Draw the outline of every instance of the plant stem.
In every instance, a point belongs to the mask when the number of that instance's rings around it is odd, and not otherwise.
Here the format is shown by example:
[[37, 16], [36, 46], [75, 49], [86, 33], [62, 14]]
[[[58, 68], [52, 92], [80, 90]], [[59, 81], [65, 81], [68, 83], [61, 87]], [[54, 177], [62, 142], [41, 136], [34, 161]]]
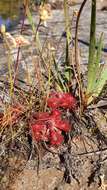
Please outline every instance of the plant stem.
[[88, 0], [84, 0], [82, 3], [80, 8], [78, 14], [76, 22], [75, 38], [75, 63], [77, 71], [77, 78], [76, 76], [76, 72], [74, 69], [76, 79], [78, 84], [79, 92], [80, 107], [81, 112], [82, 111], [82, 107], [81, 109], [82, 105], [82, 101], [83, 97], [82, 92], [82, 83], [81, 79], [80, 66], [79, 54], [78, 43], [78, 34], [79, 22], [82, 11], [87, 1]]
[[93, 83], [93, 78], [95, 74], [93, 71], [93, 70], [95, 67], [95, 61], [94, 63], [95, 54], [96, 38], [96, 0], [92, 0], [91, 11], [91, 19], [90, 34], [90, 42], [89, 51], [88, 66], [88, 81], [87, 90], [87, 94], [89, 93]]
[[[19, 62], [20, 50], [21, 50], [20, 45], [18, 48], [16, 61], [15, 65], [15, 69], [14, 80], [14, 85], [15, 85], [17, 73], [19, 64]], [[24, 26], [25, 16], [26, 18], [26, 11], [28, 4], [28, 0], [27, 0], [23, 3], [27, 3], [23, 5], [24, 9], [23, 18], [21, 28], [20, 34], [22, 34]]]

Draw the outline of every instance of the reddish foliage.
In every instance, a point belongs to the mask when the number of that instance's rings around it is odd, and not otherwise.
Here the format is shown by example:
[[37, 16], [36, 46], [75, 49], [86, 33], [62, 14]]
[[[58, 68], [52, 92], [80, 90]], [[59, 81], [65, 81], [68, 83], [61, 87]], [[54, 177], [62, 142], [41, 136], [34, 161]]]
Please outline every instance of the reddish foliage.
[[69, 131], [71, 126], [70, 126], [68, 121], [67, 120], [63, 120], [61, 116], [61, 111], [57, 110], [58, 108], [71, 109], [75, 109], [77, 105], [77, 102], [75, 98], [69, 93], [60, 93], [54, 92], [56, 93], [51, 93], [50, 96], [47, 101], [47, 105], [52, 109], [51, 113], [46, 112], [42, 113], [38, 113], [34, 115], [35, 123], [32, 125], [31, 126], [33, 137], [36, 141], [44, 141], [48, 142], [52, 145], [59, 145], [63, 142], [64, 138], [63, 139], [62, 131], [67, 132]]
[[61, 108], [65, 108], [68, 109], [66, 108], [72, 109], [76, 108], [77, 102], [75, 98], [76, 97], [74, 97], [69, 93], [60, 93], [54, 92], [56, 93], [51, 93], [49, 99], [48, 97], [47, 103], [50, 108], [55, 109], [61, 107]]
[[50, 132], [50, 144], [53, 145], [60, 145], [63, 141], [63, 137], [61, 133], [61, 131], [57, 130], [58, 131], [52, 130]]
[[51, 145], [58, 145], [62, 143], [63, 139], [63, 138], [61, 130], [62, 131], [68, 132], [70, 130], [70, 126], [68, 122], [66, 120], [62, 120], [61, 116], [61, 112], [58, 110], [54, 110], [50, 113], [52, 114], [44, 113], [40, 113], [36, 115], [37, 118], [36, 123], [31, 126], [33, 137], [36, 141], [45, 141], [50, 142]]
[[33, 125], [32, 126], [32, 130], [34, 139], [37, 141], [42, 141], [40, 140], [47, 141], [48, 141], [49, 136], [49, 132], [46, 125], [40, 124], [35, 124]]

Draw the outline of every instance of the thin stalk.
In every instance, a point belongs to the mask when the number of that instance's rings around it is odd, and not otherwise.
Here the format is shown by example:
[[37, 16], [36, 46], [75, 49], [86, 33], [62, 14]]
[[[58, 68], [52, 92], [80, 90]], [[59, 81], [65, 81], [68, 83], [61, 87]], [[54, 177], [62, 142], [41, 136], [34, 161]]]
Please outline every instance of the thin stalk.
[[69, 16], [69, 10], [67, 0], [64, 0], [64, 10], [65, 24], [65, 29], [67, 37], [67, 45], [69, 45], [71, 37], [70, 27]]
[[79, 90], [79, 94], [80, 108], [80, 113], [82, 110], [82, 101], [83, 97], [82, 86], [81, 76], [80, 69], [80, 61], [79, 56], [78, 41], [78, 36], [79, 22], [81, 14], [85, 5], [87, 1], [88, 0], [84, 0], [82, 3], [80, 8], [78, 14], [76, 22], [75, 38], [75, 63], [77, 71], [77, 76], [76, 74], [75, 67], [74, 69], [75, 75], [78, 85]]
[[[20, 45], [18, 48], [16, 61], [15, 65], [15, 69], [14, 80], [14, 86], [15, 84], [16, 78], [19, 64], [19, 62], [20, 50], [21, 50]], [[22, 23], [21, 28], [20, 34], [22, 34], [24, 26], [24, 23], [26, 15], [26, 11], [28, 4], [28, 0], [26, 0], [24, 3], [23, 8], [24, 6], [24, 11]]]

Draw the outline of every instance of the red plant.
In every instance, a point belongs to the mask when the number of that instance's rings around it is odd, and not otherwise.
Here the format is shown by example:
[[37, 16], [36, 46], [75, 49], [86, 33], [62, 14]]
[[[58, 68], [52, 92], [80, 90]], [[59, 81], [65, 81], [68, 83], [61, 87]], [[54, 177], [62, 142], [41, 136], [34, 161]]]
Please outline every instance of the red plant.
[[62, 121], [61, 112], [58, 110], [53, 110], [50, 114], [46, 112], [47, 113], [39, 113], [35, 115], [36, 119], [35, 124], [31, 125], [31, 126], [33, 137], [36, 141], [43, 141], [50, 142], [51, 145], [59, 145], [63, 142], [63, 138], [62, 131], [68, 132], [70, 130], [70, 126], [68, 122], [69, 121], [63, 120]]
[[57, 110], [58, 108], [75, 109], [77, 105], [77, 102], [75, 98], [69, 93], [60, 93], [54, 92], [56, 93], [51, 93], [50, 96], [47, 101], [47, 105], [52, 109], [51, 113], [46, 112], [42, 113], [38, 113], [34, 115], [35, 123], [31, 125], [31, 126], [33, 137], [36, 141], [44, 141], [49, 143], [52, 145], [59, 145], [63, 142], [64, 138], [63, 139], [62, 131], [67, 132], [70, 130], [70, 126], [68, 121], [67, 120], [63, 120], [61, 116], [61, 112], [58, 110]]
[[61, 108], [72, 109], [76, 108], [77, 102], [75, 98], [76, 97], [74, 97], [69, 93], [63, 93], [53, 92], [55, 93], [51, 93], [49, 99], [48, 97], [47, 103], [48, 107], [53, 108], [51, 109]]

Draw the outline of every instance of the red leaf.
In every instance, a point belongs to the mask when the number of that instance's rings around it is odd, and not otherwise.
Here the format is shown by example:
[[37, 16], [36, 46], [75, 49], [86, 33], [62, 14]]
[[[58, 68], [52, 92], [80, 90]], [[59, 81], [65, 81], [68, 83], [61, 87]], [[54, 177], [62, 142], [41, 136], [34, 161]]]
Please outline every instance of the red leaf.
[[61, 107], [62, 108], [67, 108], [65, 109], [70, 108], [68, 109], [72, 108], [72, 109], [76, 108], [77, 102], [75, 98], [76, 97], [74, 97], [69, 93], [54, 93], [52, 94], [51, 92], [50, 97], [49, 99], [48, 97], [47, 104], [48, 106], [54, 109]]
[[32, 132], [32, 134], [35, 140], [38, 141], [43, 140], [44, 141], [48, 141], [49, 135], [49, 131], [46, 126], [47, 125], [39, 124], [35, 124], [31, 126]]
[[60, 131], [58, 130], [59, 131], [51, 130], [50, 133], [50, 144], [53, 145], [60, 145], [63, 141], [63, 136], [62, 136]]
[[[63, 120], [61, 116], [61, 111], [55, 109], [50, 113], [45, 112], [41, 113], [38, 113], [34, 115], [36, 117], [32, 117], [35, 119], [35, 124], [31, 125], [32, 132], [33, 138], [37, 141], [44, 141], [48, 142], [52, 145], [59, 145], [63, 142], [63, 138], [62, 131], [68, 132], [70, 130], [70, 126], [68, 121], [67, 120]], [[68, 93], [63, 94], [57, 93], [58, 102], [62, 102], [58, 105], [64, 104], [62, 105], [65, 107], [69, 106], [70, 100], [71, 102], [71, 96], [69, 99]], [[67, 103], [65, 100], [66, 94], [69, 100], [69, 102], [67, 99]], [[60, 97], [61, 99], [58, 98]], [[55, 95], [56, 97], [56, 94]]]
[[48, 107], [50, 107], [54, 109], [58, 108], [60, 103], [59, 99], [55, 97], [51, 97], [53, 98], [48, 98], [47, 103]]
[[76, 108], [77, 103], [75, 98], [70, 94], [68, 93], [64, 93], [61, 99], [61, 104], [60, 102], [61, 106], [61, 107], [66, 108]]
[[65, 121], [61, 120], [59, 123], [59, 125], [57, 125], [57, 128], [61, 130], [66, 132], [70, 131], [70, 126], [68, 122], [69, 121]]

